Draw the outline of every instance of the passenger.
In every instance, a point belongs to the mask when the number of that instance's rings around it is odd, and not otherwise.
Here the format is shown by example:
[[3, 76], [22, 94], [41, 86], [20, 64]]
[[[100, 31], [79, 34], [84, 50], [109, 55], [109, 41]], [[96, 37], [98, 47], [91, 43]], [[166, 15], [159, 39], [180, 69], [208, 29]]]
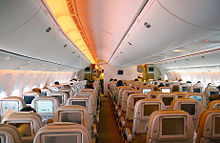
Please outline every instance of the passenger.
[[59, 82], [57, 81], [53, 83], [55, 84], [53, 85], [59, 85]]
[[178, 85], [174, 85], [172, 88], [172, 92], [179, 92], [179, 86]]
[[182, 82], [182, 81], [181, 77], [178, 81], [178, 82]]
[[164, 85], [165, 84], [161, 83], [158, 85], [158, 89], [160, 87], [164, 87]]
[[36, 110], [30, 106], [27, 106], [23, 108], [19, 111], [30, 112], [35, 112], [36, 114]]
[[119, 87], [120, 86], [124, 86], [123, 82], [124, 81], [120, 80], [118, 81], [116, 86]]
[[92, 82], [93, 81], [88, 80], [85, 86], [85, 88], [92, 89], [94, 89]]
[[134, 81], [138, 81], [138, 79], [134, 79]]
[[113, 82], [113, 79], [111, 77], [108, 84], [108, 89], [110, 89], [110, 84], [112, 80]]
[[142, 82], [143, 81], [142, 77], [138, 76], [137, 78], [139, 82]]
[[32, 91], [37, 92], [41, 94], [41, 89], [37, 88], [33, 88]]
[[159, 88], [158, 87], [154, 87], [154, 91], [159, 91]]
[[117, 79], [113, 79], [113, 81], [117, 81]]
[[220, 99], [219, 95], [210, 95], [208, 99], [209, 99], [209, 102], [216, 100], [220, 100]]
[[162, 80], [162, 78], [158, 78], [158, 80]]
[[193, 83], [191, 81], [187, 81], [186, 83]]

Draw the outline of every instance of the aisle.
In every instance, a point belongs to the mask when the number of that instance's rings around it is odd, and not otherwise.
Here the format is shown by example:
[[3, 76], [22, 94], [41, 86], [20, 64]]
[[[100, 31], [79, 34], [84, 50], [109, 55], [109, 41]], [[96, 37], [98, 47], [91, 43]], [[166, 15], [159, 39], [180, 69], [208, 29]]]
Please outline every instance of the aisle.
[[109, 102], [107, 97], [102, 97], [102, 104], [100, 118], [99, 135], [99, 143], [120, 143], [122, 142], [122, 138], [121, 137], [118, 133], [117, 126], [116, 127], [116, 122], [113, 115], [110, 103]]

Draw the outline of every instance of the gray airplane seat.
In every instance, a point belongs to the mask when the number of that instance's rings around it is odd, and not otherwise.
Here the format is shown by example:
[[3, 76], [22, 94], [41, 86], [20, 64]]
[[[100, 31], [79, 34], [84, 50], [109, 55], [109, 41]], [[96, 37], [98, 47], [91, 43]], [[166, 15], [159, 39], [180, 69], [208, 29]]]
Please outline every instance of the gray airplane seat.
[[177, 99], [172, 101], [171, 106], [170, 108], [173, 109], [177, 110], [181, 110], [185, 111], [189, 113], [193, 120], [194, 125], [195, 129], [197, 125], [197, 121], [200, 114], [202, 110], [202, 107], [200, 103], [198, 103], [200, 102], [194, 99], [185, 98], [183, 99]]
[[46, 96], [42, 96], [40, 97], [36, 97], [32, 102], [31, 107], [35, 109], [37, 113], [41, 116], [43, 124], [44, 125], [46, 125], [48, 122], [48, 120], [53, 120], [54, 114], [59, 106], [60, 106], [60, 104], [57, 98], [56, 97]]
[[12, 126], [13, 125], [0, 124], [0, 143], [22, 143], [22, 139], [20, 134], [16, 127]]
[[194, 129], [194, 127], [193, 122], [191, 116], [186, 112], [181, 110], [163, 110], [159, 111], [156, 111], [151, 114], [147, 128], [148, 128], [146, 140], [147, 143], [193, 143]]
[[26, 105], [31, 105], [32, 100], [36, 97], [40, 97], [42, 95], [40, 93], [33, 91], [29, 91], [31, 92], [25, 92], [21, 94], [21, 96], [24, 100], [26, 103]]
[[96, 138], [97, 136], [97, 131], [96, 124], [93, 124], [90, 119], [88, 109], [80, 105], [65, 105], [67, 106], [62, 106], [58, 108], [54, 116], [54, 122], [70, 122], [80, 124], [84, 126], [88, 130], [92, 137]]
[[64, 106], [65, 105], [67, 100], [68, 100], [69, 97], [67, 93], [60, 91], [54, 91], [56, 92], [51, 92], [50, 95], [52, 97], [56, 97], [58, 100], [60, 104], [60, 106]]
[[152, 113], [157, 110], [161, 110], [165, 109], [165, 105], [164, 104], [161, 100], [153, 99], [141, 99], [136, 102], [134, 109], [134, 117], [133, 121], [132, 128], [124, 128], [123, 132], [124, 140], [130, 142], [132, 141], [137, 142], [145, 142], [146, 138], [147, 128], [148, 123], [151, 113]]
[[213, 109], [211, 110], [206, 110], [201, 113], [199, 117], [198, 124], [198, 128], [197, 132], [196, 143], [219, 143], [220, 141], [220, 109]]
[[159, 100], [163, 101], [165, 105], [165, 109], [170, 109], [170, 106], [173, 100], [178, 99], [178, 96], [176, 94], [170, 93], [164, 94], [166, 93], [161, 93], [163, 94], [158, 94], [156, 98]]
[[19, 131], [23, 141], [23, 143], [32, 143], [35, 135], [39, 129], [43, 126], [42, 123], [40, 115], [36, 114], [38, 113], [30, 112], [13, 112], [8, 114], [4, 117], [2, 121], [3, 124], [6, 124], [15, 126], [18, 130]]
[[68, 122], [54, 122], [56, 123], [52, 123], [45, 126], [38, 131], [34, 139], [33, 143], [91, 143], [92, 141], [89, 133], [87, 129], [83, 126], [82, 125]]
[[18, 112], [23, 108], [26, 106], [24, 99], [20, 97], [6, 97], [2, 99], [0, 99], [0, 119], [2, 119], [6, 113], [10, 110], [13, 111]]

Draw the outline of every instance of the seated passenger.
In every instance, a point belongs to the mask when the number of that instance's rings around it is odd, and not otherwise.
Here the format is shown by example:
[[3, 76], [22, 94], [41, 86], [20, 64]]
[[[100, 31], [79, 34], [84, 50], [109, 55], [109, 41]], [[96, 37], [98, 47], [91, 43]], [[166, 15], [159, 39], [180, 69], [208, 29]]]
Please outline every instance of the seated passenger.
[[158, 85], [158, 89], [160, 87], [164, 87], [164, 85], [165, 84], [161, 83]]
[[85, 86], [85, 88], [94, 89], [92, 82], [89, 80], [88, 80]]
[[138, 79], [134, 79], [134, 81], [138, 81]]
[[31, 90], [37, 92], [41, 94], [41, 89], [37, 88], [34, 88]]
[[36, 110], [30, 106], [27, 106], [23, 108], [19, 111], [26, 112], [31, 112], [31, 111], [35, 113], [36, 113]]
[[174, 85], [172, 89], [172, 92], [179, 92], [179, 86], [178, 85]]
[[61, 84], [57, 81], [53, 83], [55, 84], [53, 85], [57, 85]]
[[208, 98], [209, 102], [216, 100], [220, 100], [220, 96], [218, 95], [210, 95]]

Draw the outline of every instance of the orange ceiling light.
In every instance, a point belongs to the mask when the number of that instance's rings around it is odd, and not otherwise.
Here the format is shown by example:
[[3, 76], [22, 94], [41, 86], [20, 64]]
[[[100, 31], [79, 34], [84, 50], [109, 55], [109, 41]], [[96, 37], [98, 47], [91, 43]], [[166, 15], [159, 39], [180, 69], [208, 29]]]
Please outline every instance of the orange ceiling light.
[[80, 23], [78, 19], [73, 0], [44, 0], [45, 3], [46, 1], [47, 6], [59, 25], [72, 42], [76, 45], [81, 52], [89, 59], [92, 64], [95, 63], [95, 60], [89, 48], [89, 46], [87, 38], [85, 34], [84, 33], [83, 29], [80, 25]]

